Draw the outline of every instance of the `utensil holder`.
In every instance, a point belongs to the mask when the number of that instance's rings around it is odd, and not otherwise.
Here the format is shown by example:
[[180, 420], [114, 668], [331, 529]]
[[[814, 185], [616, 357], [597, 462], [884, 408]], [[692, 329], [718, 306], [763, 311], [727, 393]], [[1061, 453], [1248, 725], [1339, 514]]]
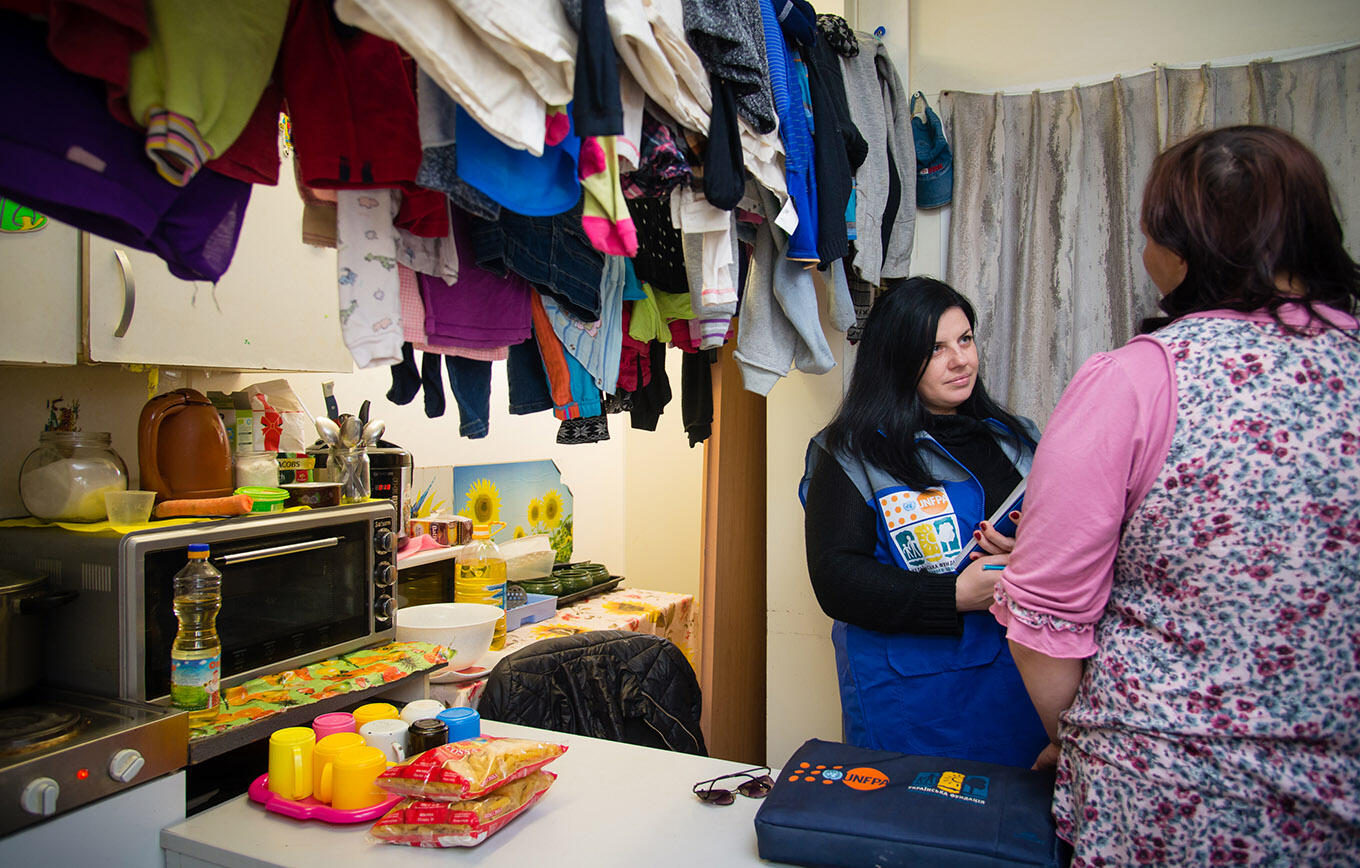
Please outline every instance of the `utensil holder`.
[[370, 495], [370, 461], [367, 453], [363, 448], [353, 449], [331, 448], [329, 466], [332, 481], [340, 483], [341, 489], [341, 503], [352, 503], [367, 500]]

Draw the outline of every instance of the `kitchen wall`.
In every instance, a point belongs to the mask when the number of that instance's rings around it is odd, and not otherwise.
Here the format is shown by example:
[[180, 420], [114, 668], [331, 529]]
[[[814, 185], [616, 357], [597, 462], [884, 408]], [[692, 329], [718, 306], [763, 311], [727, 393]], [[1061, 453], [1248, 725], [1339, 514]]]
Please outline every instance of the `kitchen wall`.
[[[980, 91], [1050, 89], [1147, 69], [1154, 63], [1193, 67], [1207, 60], [1266, 56], [1292, 49], [1360, 40], [1360, 17], [1355, 0], [1302, 0], [1286, 4], [1265, 0], [1036, 0], [1024, 3], [979, 0], [845, 0], [845, 15], [858, 30], [886, 27], [885, 41], [908, 91], [923, 90], [933, 106], [941, 89]], [[768, 402], [767, 763], [778, 766], [807, 738], [840, 738], [839, 705], [829, 633], [831, 621], [819, 610], [808, 581], [802, 539], [802, 512], [795, 495], [807, 439], [831, 418], [840, 396], [840, 368], [820, 378], [794, 374], [773, 390]], [[942, 275], [945, 210], [918, 213], [912, 273]]]
[[451, 395], [446, 396], [449, 409], [439, 419], [426, 418], [420, 398], [401, 408], [384, 399], [391, 380], [387, 368], [357, 371], [350, 374], [246, 373], [160, 368], [133, 370], [112, 364], [63, 367], [0, 366], [0, 390], [9, 420], [9, 434], [0, 443], [0, 516], [24, 515], [17, 482], [23, 459], [35, 446], [46, 418], [45, 401], [57, 397], [80, 404], [80, 425], [86, 431], [109, 431], [135, 482], [137, 471], [136, 429], [141, 407], [148, 397], [177, 387], [231, 391], [262, 380], [283, 376], [314, 414], [324, 411], [320, 382], [333, 379], [340, 409], [354, 413], [365, 398], [373, 401], [371, 416], [387, 421], [386, 438], [411, 451], [418, 465], [477, 464], [539, 459], [554, 460], [574, 500], [575, 558], [599, 560], [627, 579], [626, 585], [697, 594], [699, 586], [700, 491], [702, 486], [702, 447], [690, 448], [679, 419], [679, 353], [670, 353], [668, 368], [675, 396], [654, 432], [632, 431], [625, 416], [609, 417], [611, 439], [598, 444], [560, 446], [554, 441], [559, 425], [550, 412], [517, 417], [507, 414], [504, 364], [493, 365], [490, 436], [476, 441], [458, 437], [458, 414]]

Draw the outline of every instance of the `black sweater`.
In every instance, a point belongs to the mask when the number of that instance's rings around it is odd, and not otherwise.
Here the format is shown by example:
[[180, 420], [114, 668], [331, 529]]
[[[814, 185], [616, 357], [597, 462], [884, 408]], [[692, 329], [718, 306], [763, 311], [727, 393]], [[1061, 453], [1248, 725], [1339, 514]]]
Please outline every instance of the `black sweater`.
[[[874, 553], [877, 543], [877, 517], [834, 458], [816, 446], [817, 458], [809, 483], [805, 507], [805, 543], [810, 578], [821, 609], [830, 617], [868, 629], [892, 633], [957, 634], [962, 631], [962, 617], [956, 609], [955, 575], [910, 571], [875, 560]], [[930, 433], [958, 460], [983, 484], [988, 515], [1021, 478], [987, 429], [962, 417], [933, 417]]]

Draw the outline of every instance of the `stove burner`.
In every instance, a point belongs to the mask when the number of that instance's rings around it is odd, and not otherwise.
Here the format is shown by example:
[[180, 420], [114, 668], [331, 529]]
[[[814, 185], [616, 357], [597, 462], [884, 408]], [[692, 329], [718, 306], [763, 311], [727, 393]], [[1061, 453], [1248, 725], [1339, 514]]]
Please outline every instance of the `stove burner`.
[[84, 720], [78, 711], [60, 706], [40, 704], [0, 710], [0, 756], [9, 756], [52, 747], [74, 738], [83, 728]]

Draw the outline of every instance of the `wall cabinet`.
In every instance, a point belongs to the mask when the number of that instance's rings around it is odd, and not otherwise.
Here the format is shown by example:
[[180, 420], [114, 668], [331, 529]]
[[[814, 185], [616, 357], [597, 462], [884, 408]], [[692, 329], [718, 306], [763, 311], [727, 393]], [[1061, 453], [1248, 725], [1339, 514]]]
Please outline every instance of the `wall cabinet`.
[[306, 246], [301, 240], [302, 202], [292, 181], [292, 165], [285, 159], [277, 187], [255, 185], [232, 263], [218, 283], [182, 280], [171, 275], [159, 256], [122, 247], [97, 236], [88, 236], [85, 337], [89, 361], [230, 368], [350, 372], [354, 365], [341, 337], [337, 299], [335, 250]]
[[32, 364], [73, 365], [77, 362], [79, 343], [79, 264], [80, 242], [78, 230], [49, 219], [41, 228], [29, 232], [0, 234], [0, 302], [3, 312], [0, 316], [0, 361]]
[[160, 258], [50, 220], [38, 231], [0, 234], [0, 363], [74, 365], [79, 361], [239, 369], [265, 369], [348, 373], [354, 369], [352, 359], [342, 340], [338, 315], [335, 250], [308, 246], [301, 242], [302, 203], [292, 181], [291, 162], [284, 160], [281, 185], [254, 187], [233, 261], [219, 283], [186, 281], [172, 276]]

